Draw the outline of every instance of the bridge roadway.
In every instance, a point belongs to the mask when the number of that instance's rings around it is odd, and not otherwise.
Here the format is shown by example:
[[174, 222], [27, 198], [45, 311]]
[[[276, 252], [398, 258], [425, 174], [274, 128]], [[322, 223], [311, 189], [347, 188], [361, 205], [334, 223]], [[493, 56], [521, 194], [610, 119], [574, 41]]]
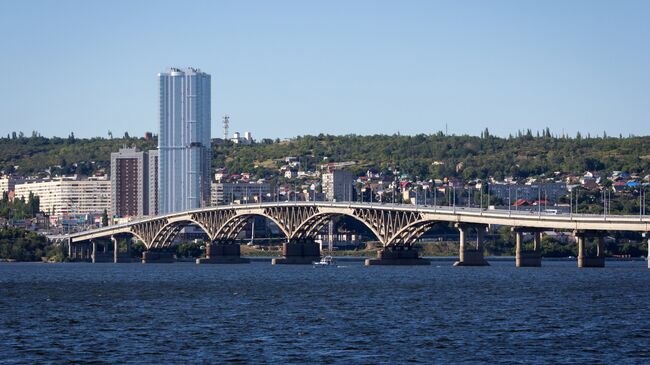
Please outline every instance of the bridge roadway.
[[[322, 227], [327, 224], [332, 216], [343, 215], [353, 217], [368, 227], [384, 246], [377, 258], [369, 260], [365, 264], [425, 264], [429, 262], [418, 257], [413, 245], [421, 235], [439, 223], [454, 223], [460, 233], [460, 248], [458, 265], [488, 265], [483, 256], [483, 235], [489, 225], [510, 226], [516, 236], [517, 266], [539, 266], [541, 262], [541, 230], [565, 230], [574, 232], [578, 245], [578, 265], [584, 267], [604, 265], [604, 251], [603, 238], [608, 231], [632, 231], [644, 233], [650, 242], [650, 216], [632, 215], [619, 216], [615, 215], [553, 214], [541, 211], [489, 210], [477, 208], [346, 202], [294, 202], [290, 201], [210, 207], [142, 219], [64, 236], [67, 242], [69, 255], [79, 258], [77, 246], [81, 245], [87, 251], [82, 250], [81, 257], [97, 256], [88, 254], [90, 242], [96, 254], [96, 240], [110, 238], [117, 248], [117, 236], [130, 235], [143, 242], [147, 250], [153, 253], [171, 246], [175, 237], [185, 226], [195, 225], [204, 230], [212, 243], [207, 249], [205, 262], [213, 262], [209, 258], [223, 255], [239, 256], [239, 250], [228, 249], [251, 216], [262, 216], [271, 220], [283, 231], [287, 238], [283, 252], [284, 257], [274, 263], [309, 263], [320, 256], [320, 252], [314, 250], [314, 239]], [[532, 250], [526, 250], [523, 241], [523, 233], [531, 233], [534, 239]], [[587, 246], [589, 239], [596, 239], [595, 255], [591, 254]], [[476, 244], [470, 244], [468, 240], [470, 235], [476, 236]]]

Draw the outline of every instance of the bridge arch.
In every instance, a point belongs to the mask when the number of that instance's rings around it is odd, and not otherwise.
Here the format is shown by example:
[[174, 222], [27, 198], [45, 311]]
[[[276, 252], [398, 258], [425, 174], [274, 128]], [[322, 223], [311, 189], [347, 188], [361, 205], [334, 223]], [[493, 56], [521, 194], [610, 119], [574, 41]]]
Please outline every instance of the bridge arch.
[[209, 238], [213, 241], [226, 242], [234, 240], [244, 227], [250, 218], [258, 216], [262, 217], [271, 221], [280, 229], [287, 239], [290, 239], [291, 234], [286, 226], [275, 217], [263, 211], [255, 211], [253, 212], [247, 212], [235, 215], [226, 220], [221, 227], [217, 228], [215, 234]]
[[415, 221], [403, 227], [396, 232], [390, 239], [387, 243], [386, 246], [395, 245], [412, 245], [418, 238], [438, 224], [445, 223], [449, 223], [444, 221], [425, 219]]
[[323, 212], [319, 212], [309, 217], [295, 229], [290, 238], [292, 240], [303, 240], [313, 238], [331, 218], [338, 216], [344, 216], [352, 218], [361, 223], [369, 229], [378, 240], [384, 244], [379, 231], [368, 222], [357, 216], [352, 212], [339, 212], [325, 211]]
[[134, 238], [140, 241], [147, 247], [148, 243], [141, 235], [133, 230], [127, 230], [129, 231], [125, 231], [111, 234], [109, 237], [115, 237], [124, 236]]
[[183, 228], [193, 225], [199, 227], [210, 239], [211, 237], [210, 230], [201, 223], [193, 219], [185, 217], [181, 219], [168, 220], [156, 233], [153, 237], [147, 248], [166, 248], [170, 246], [175, 238]]

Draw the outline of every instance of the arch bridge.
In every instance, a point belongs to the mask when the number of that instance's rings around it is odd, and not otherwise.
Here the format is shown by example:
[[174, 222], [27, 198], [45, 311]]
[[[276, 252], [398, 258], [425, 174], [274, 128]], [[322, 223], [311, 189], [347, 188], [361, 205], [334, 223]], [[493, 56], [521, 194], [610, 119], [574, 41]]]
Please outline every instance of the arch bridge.
[[[590, 238], [598, 238], [595, 266], [599, 266], [601, 258], [604, 264], [602, 238], [607, 231], [621, 231], [650, 232], [650, 216], [630, 215], [623, 216], [572, 214], [552, 214], [541, 212], [523, 212], [508, 210], [489, 210], [474, 208], [343, 202], [276, 202], [269, 203], [210, 207], [148, 218], [73, 234], [67, 236], [69, 247], [103, 238], [114, 238], [120, 235], [130, 235], [143, 242], [147, 250], [164, 249], [173, 244], [174, 239], [184, 227], [191, 225], [200, 227], [214, 245], [231, 245], [251, 217], [262, 216], [274, 222], [286, 236], [285, 256], [296, 256], [287, 251], [298, 245], [311, 245], [319, 232], [333, 216], [349, 216], [364, 224], [383, 246], [376, 263], [418, 263], [420, 259], [412, 248], [419, 237], [438, 223], [454, 223], [460, 234], [460, 255], [459, 265], [477, 265], [486, 264], [483, 258], [483, 234], [489, 225], [500, 225], [513, 227], [517, 242], [517, 262], [523, 266], [537, 266], [537, 255], [541, 261], [541, 238], [539, 234], [542, 230], [571, 230], [577, 238], [579, 250], [585, 258], [582, 266], [589, 266], [585, 245]], [[523, 250], [523, 234], [527, 232], [533, 234], [535, 242], [532, 252]], [[466, 240], [473, 231], [476, 237], [476, 246], [470, 246]], [[312, 250], [311, 254], [298, 254], [297, 256], [308, 256], [309, 264], [315, 255]], [[529, 260], [533, 265], [526, 265]]]

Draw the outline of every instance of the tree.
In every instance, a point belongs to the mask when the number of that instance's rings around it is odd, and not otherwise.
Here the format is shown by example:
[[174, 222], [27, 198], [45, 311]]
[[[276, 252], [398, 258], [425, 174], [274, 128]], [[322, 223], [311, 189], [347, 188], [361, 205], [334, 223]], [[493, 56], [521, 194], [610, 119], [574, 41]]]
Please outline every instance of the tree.
[[108, 216], [107, 211], [105, 208], [102, 214], [101, 220], [102, 222], [102, 226], [104, 227], [108, 226], [109, 220]]
[[34, 195], [33, 192], [30, 191], [28, 198], [28, 208], [30, 216], [33, 217], [40, 211], [40, 200], [39, 196]]

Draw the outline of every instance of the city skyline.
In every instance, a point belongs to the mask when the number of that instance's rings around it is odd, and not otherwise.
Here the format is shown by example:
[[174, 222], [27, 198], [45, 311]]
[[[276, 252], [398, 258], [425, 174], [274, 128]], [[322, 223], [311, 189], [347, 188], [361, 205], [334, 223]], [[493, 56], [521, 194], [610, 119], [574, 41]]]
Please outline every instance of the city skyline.
[[[126, 131], [133, 135], [156, 130], [156, 89], [151, 86], [157, 72], [165, 67], [199, 65], [212, 73], [215, 83], [213, 137], [220, 137], [219, 119], [225, 114], [231, 115], [231, 131], [252, 131], [257, 138], [284, 138], [308, 134], [429, 134], [444, 130], [451, 134], [477, 135], [487, 127], [493, 135], [505, 136], [518, 130], [550, 128], [555, 134], [628, 135], [649, 135], [647, 85], [650, 80], [650, 49], [641, 45], [650, 43], [647, 26], [650, 3], [633, 0], [614, 6], [606, 2], [579, 1], [537, 4], [498, 1], [478, 13], [471, 2], [414, 2], [402, 7], [388, 2], [325, 3], [284, 1], [272, 4], [260, 3], [194, 2], [196, 20], [186, 27], [152, 27], [175, 17], [174, 7], [147, 3], [87, 3], [71, 1], [62, 3], [3, 3], [0, 18], [0, 29], [13, 36], [2, 40], [4, 55], [0, 64], [8, 73], [0, 92], [3, 127], [0, 133], [37, 131], [46, 136], [66, 136], [73, 131], [78, 137], [106, 136], [109, 129], [118, 137]], [[88, 78], [68, 75], [93, 75]]]

